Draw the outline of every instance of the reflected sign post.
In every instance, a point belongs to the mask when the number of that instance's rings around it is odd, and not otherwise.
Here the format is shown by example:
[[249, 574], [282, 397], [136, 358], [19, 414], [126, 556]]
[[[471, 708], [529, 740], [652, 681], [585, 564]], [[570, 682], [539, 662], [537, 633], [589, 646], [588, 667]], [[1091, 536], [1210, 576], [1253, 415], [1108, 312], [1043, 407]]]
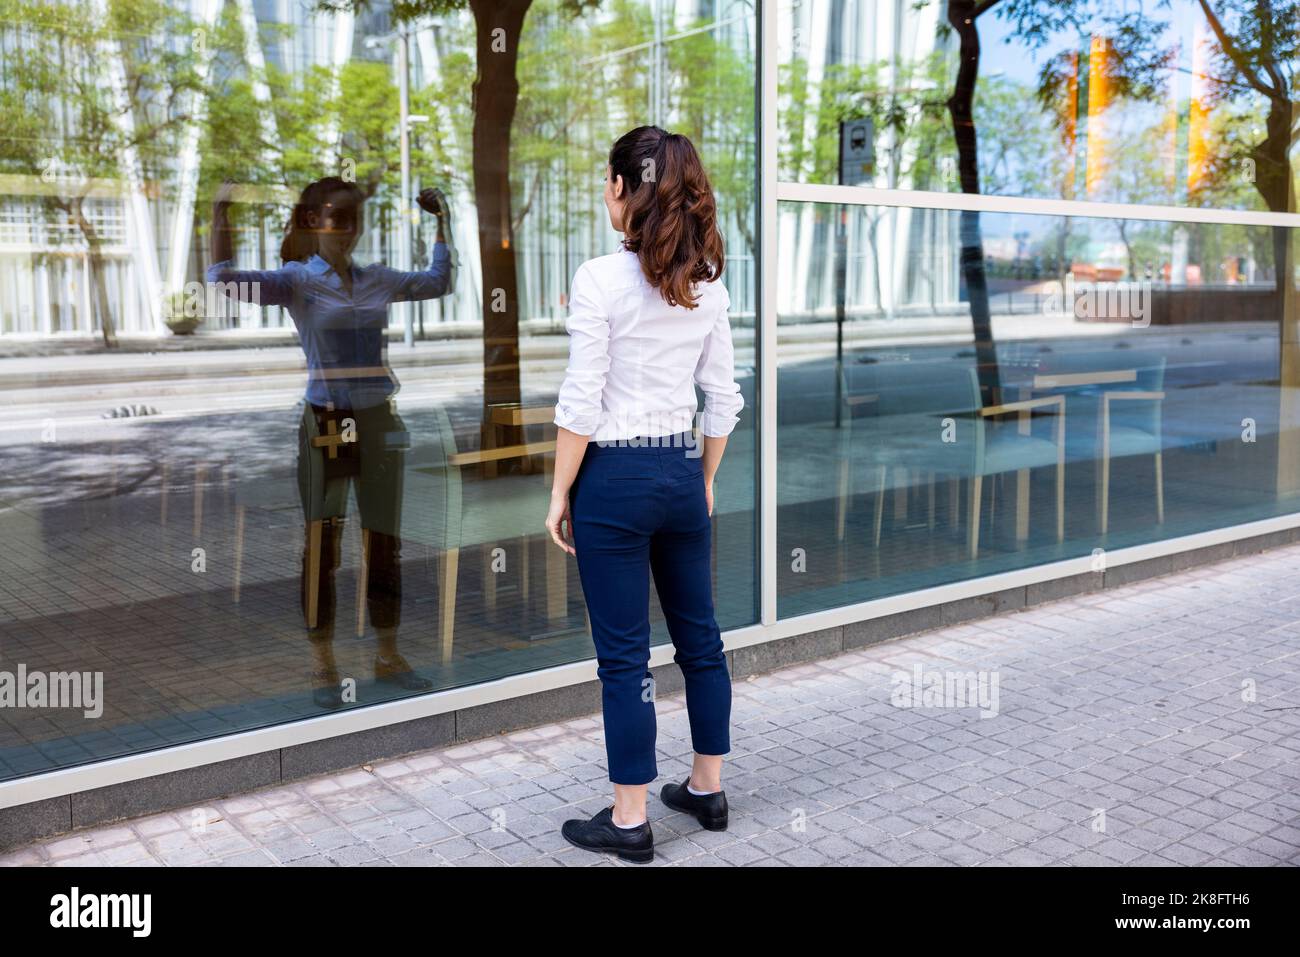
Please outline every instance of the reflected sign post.
[[[867, 186], [871, 184], [874, 171], [874, 126], [870, 117], [841, 121], [839, 129], [839, 156], [838, 177], [840, 185]], [[841, 205], [837, 212], [835, 254], [836, 316], [835, 427], [839, 428], [842, 424], [843, 388], [843, 329], [846, 311], [847, 261], [847, 208]]]

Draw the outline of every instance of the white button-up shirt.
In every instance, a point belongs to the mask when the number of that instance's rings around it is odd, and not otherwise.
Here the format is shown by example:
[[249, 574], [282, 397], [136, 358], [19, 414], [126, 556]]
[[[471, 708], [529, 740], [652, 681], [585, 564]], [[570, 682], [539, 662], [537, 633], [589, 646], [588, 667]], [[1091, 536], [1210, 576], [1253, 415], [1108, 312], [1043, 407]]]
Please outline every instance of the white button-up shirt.
[[695, 385], [699, 385], [706, 399], [699, 423], [701, 434], [715, 438], [731, 434], [744, 403], [735, 379], [733, 346], [728, 315], [730, 297], [722, 281], [699, 283], [697, 308], [670, 306], [645, 278], [636, 254], [626, 250], [584, 262], [573, 279], [567, 328], [570, 338], [569, 362], [556, 407], [554, 424], [601, 442], [690, 431], [697, 408]]

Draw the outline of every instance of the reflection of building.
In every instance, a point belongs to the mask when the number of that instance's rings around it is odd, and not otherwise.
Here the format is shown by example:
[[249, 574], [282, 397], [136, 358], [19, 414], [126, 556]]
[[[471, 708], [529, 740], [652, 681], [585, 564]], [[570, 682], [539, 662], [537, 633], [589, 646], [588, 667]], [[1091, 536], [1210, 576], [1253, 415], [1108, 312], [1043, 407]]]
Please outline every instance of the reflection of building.
[[[704, 33], [752, 63], [752, 24], [744, 9], [704, 0], [689, 5], [650, 1], [651, 39], [597, 55], [586, 66], [610, 90], [634, 77], [645, 86], [643, 106], [626, 112], [614, 108], [556, 131], [588, 149], [590, 165], [578, 171], [558, 164], [539, 169], [519, 163], [514, 207], [527, 207], [515, 239], [525, 324], [552, 331], [564, 315], [568, 284], [578, 263], [612, 248], [617, 239], [603, 224], [597, 177], [609, 142], [629, 125], [648, 121], [671, 126], [681, 115], [672, 93], [673, 72], [685, 69], [681, 46]], [[194, 123], [180, 134], [180, 150], [164, 182], [144, 182], [129, 155], [117, 158], [124, 174], [93, 192], [88, 211], [104, 238], [104, 270], [115, 328], [128, 335], [164, 335], [164, 300], [203, 274], [206, 238], [194, 227], [206, 218], [196, 187], [204, 164], [201, 127]], [[5, 292], [0, 298], [0, 336], [91, 335], [98, 326], [86, 246], [78, 231], [44, 214], [34, 201], [50, 185], [35, 175], [0, 180], [0, 270]], [[398, 58], [385, 5], [375, 5], [356, 17], [347, 13], [312, 13], [309, 5], [283, 0], [189, 0], [189, 11], [198, 23], [213, 24], [222, 14], [238, 16], [245, 42], [234, 72], [249, 78], [258, 113], [248, 118], [268, 145], [282, 142], [265, 77], [266, 67], [298, 76], [319, 68], [337, 70], [351, 60], [391, 60], [395, 76]], [[445, 322], [481, 324], [482, 305], [477, 227], [470, 170], [457, 170], [453, 225], [461, 267], [455, 295], [420, 307], [419, 327]], [[409, 72], [413, 91], [444, 86], [444, 59], [473, 38], [473, 20], [464, 11], [417, 27], [411, 32]], [[236, 250], [240, 263], [273, 267], [286, 210], [285, 199], [306, 183], [287, 183], [282, 191], [265, 190], [267, 215], [242, 234]], [[397, 217], [374, 202], [359, 258], [402, 265]], [[726, 226], [737, 310], [752, 313], [753, 257], [734, 221]], [[287, 328], [289, 319], [278, 310], [244, 306], [239, 315], [210, 321], [207, 328], [242, 330]], [[458, 140], [467, 87], [460, 103], [438, 102], [439, 113], [422, 119], [437, 126], [453, 155], [469, 157], [469, 144]], [[574, 30], [574, 24], [548, 17], [540, 0], [527, 39], [544, 45], [547, 34]], [[426, 185], [448, 186], [440, 170], [413, 168], [413, 193]], [[334, 130], [324, 155], [340, 160], [347, 149], [346, 131]], [[743, 128], [715, 145], [730, 150], [737, 132], [743, 141], [752, 140], [752, 109]], [[192, 97], [188, 107], [200, 116], [206, 104]], [[585, 30], [599, 23], [598, 11], [580, 23]], [[531, 121], [523, 102], [515, 124]], [[423, 123], [411, 123], [412, 137], [420, 137]], [[396, 197], [382, 191], [378, 199], [396, 203]], [[394, 309], [393, 325], [401, 325], [400, 310]]]
[[[833, 68], [873, 64], [880, 69], [874, 78], [878, 87], [909, 111], [908, 125], [920, 121], [915, 85], [928, 82], [920, 65], [943, 47], [936, 32], [943, 15], [942, 4], [917, 5], [906, 0], [865, 0], [851, 3], [805, 3], [781, 7], [783, 59], [806, 62], [808, 88], [814, 91], [814, 101], [806, 105], [804, 128], [787, 134], [811, 142], [815, 134], [822, 85]], [[957, 263], [951, 252], [956, 221], [951, 212], [877, 208], [864, 217], [850, 217], [846, 297], [849, 314], [893, 316], [897, 310], [911, 308], [950, 310], [958, 300]], [[815, 319], [811, 304], [834, 302], [833, 273], [823, 265], [833, 261], [835, 238], [833, 219], [813, 207], [783, 206], [783, 235], [793, 236], [793, 248], [782, 252], [782, 285], [793, 297], [780, 303], [782, 317]], [[910, 189], [927, 188], [910, 175], [918, 158], [919, 144], [905, 133], [877, 123], [875, 187]]]
[[[24, 177], [0, 177], [0, 283], [0, 336], [41, 336], [90, 332], [93, 328], [93, 290], [84, 240], [76, 225], [49, 219], [38, 200], [45, 185], [38, 176]], [[87, 215], [104, 240], [105, 276], [113, 306], [122, 314], [140, 305], [137, 273], [132, 261], [136, 246], [120, 183], [107, 183], [87, 201]]]
[[[152, 335], [163, 332], [164, 299], [201, 274], [194, 259], [201, 240], [194, 230], [196, 204], [207, 201], [196, 190], [201, 161], [199, 125], [193, 123], [179, 133], [180, 152], [160, 181], [145, 181], [137, 158], [128, 149], [114, 159], [121, 175], [90, 193], [90, 219], [104, 224], [104, 274], [114, 326], [120, 333]], [[50, 138], [51, 167], [44, 176], [9, 178], [0, 190], [0, 274], [6, 274], [9, 301], [0, 306], [0, 335], [92, 335], [99, 325], [86, 241], [79, 231], [61, 224], [59, 214], [46, 214], [35, 201], [44, 191], [77, 192], [76, 171], [59, 167], [57, 137]], [[344, 14], [313, 16], [302, 3], [229, 0], [229, 7], [245, 29], [244, 59], [256, 76], [268, 60], [278, 64], [295, 62], [304, 67], [336, 65], [351, 54], [352, 18]], [[107, 42], [104, 62], [82, 66], [121, 98], [126, 96], [118, 47]], [[190, 0], [186, 6], [198, 29], [212, 26], [227, 4], [221, 0]], [[256, 27], [269, 21], [289, 28], [266, 52]], [[267, 236], [259, 235], [239, 253], [269, 263]], [[273, 120], [265, 113], [249, 121], [262, 124], [264, 139], [275, 142]], [[264, 82], [252, 84], [257, 101], [269, 105], [269, 93]], [[129, 139], [132, 112], [122, 109], [116, 119]], [[200, 117], [206, 104], [192, 95], [183, 106]], [[67, 135], [77, 135], [74, 120]]]

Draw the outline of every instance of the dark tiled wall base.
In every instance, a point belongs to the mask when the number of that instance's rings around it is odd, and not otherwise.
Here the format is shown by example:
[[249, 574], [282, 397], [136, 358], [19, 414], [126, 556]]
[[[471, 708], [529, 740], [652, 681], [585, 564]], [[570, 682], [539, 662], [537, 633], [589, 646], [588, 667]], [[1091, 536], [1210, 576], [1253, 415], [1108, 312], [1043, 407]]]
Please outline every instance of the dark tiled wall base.
[[0, 810], [0, 849], [6, 848], [67, 831], [73, 828], [70, 796], [61, 796]]
[[[594, 681], [388, 726], [0, 810], [0, 848], [7, 848], [78, 828], [189, 805], [417, 751], [599, 712], [600, 684]], [[733, 650], [727, 654], [734, 679], [806, 661], [818, 660], [878, 642], [1171, 573], [1300, 541], [1300, 529], [1283, 531], [1050, 581], [886, 616]], [[682, 679], [675, 665], [656, 667], [657, 690], [665, 695], [681, 691]]]

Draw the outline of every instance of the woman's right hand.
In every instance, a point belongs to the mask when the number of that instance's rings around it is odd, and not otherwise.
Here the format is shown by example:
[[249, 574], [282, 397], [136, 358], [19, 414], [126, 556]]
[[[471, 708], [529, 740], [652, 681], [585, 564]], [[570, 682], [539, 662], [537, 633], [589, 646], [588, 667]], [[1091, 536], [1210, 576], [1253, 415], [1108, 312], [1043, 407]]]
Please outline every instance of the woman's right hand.
[[714, 509], [714, 487], [712, 479], [705, 482], [705, 493], [708, 515], [712, 517]]
[[572, 542], [572, 521], [569, 503], [567, 497], [558, 497], [553, 495], [551, 501], [545, 524], [554, 542], [568, 553], [576, 556], [576, 550]]

